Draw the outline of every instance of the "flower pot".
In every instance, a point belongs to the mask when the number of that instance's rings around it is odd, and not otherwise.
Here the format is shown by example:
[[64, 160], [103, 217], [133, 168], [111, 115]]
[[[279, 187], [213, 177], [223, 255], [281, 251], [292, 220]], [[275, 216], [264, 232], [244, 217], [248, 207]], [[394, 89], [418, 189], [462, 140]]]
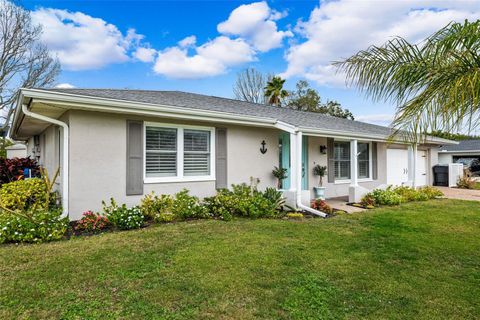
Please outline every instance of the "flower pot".
[[325, 187], [314, 187], [314, 195], [315, 199], [318, 199], [325, 200]]

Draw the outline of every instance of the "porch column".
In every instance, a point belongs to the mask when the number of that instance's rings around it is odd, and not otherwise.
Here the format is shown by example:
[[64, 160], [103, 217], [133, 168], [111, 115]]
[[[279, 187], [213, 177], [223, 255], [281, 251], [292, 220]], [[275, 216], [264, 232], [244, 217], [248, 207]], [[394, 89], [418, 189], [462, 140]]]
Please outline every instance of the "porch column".
[[411, 186], [414, 188], [416, 187], [416, 181], [417, 161], [417, 144], [411, 144], [413, 145], [409, 145], [408, 150], [408, 180]]
[[295, 191], [297, 187], [297, 176], [298, 174], [296, 169], [297, 167], [297, 134], [295, 133], [290, 133], [290, 191]]
[[350, 141], [350, 147], [351, 153], [350, 157], [351, 161], [350, 170], [350, 176], [351, 182], [350, 186], [355, 187], [359, 186], [358, 185], [358, 153], [357, 140], [356, 139]]
[[302, 140], [303, 136], [302, 132], [298, 132], [297, 134], [296, 155], [296, 166], [297, 164], [296, 171], [296, 198], [298, 199], [302, 199], [302, 144], [303, 146]]

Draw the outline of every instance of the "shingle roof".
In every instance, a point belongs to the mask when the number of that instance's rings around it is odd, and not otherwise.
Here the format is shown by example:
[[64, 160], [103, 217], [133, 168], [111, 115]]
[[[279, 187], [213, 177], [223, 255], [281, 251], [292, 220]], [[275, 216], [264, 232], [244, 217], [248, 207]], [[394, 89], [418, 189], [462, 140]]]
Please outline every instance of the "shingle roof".
[[146, 103], [175, 106], [203, 110], [224, 112], [233, 114], [264, 117], [279, 120], [298, 127], [309, 128], [320, 128], [320, 129], [388, 136], [391, 132], [390, 128], [331, 116], [324, 114], [294, 110], [285, 108], [281, 108], [231, 99], [177, 91], [158, 91], [138, 90], [116, 89], [41, 89], [55, 92], [73, 94], [79, 95]]
[[448, 152], [452, 152], [457, 151], [461, 152], [470, 151], [476, 151], [480, 150], [480, 139], [474, 139], [470, 140], [467, 140], [459, 141], [459, 144], [455, 145], [446, 145], [439, 147], [439, 150], [442, 151], [444, 150]]

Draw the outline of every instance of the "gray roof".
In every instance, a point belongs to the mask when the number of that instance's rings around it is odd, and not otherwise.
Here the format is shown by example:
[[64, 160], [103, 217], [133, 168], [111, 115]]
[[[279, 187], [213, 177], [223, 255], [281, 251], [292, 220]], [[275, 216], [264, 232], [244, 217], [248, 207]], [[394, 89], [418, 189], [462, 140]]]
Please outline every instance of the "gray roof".
[[480, 139], [474, 139], [470, 140], [467, 140], [459, 141], [459, 144], [455, 145], [445, 145], [440, 147], [439, 149], [440, 151], [455, 152], [461, 152], [476, 151], [480, 150]]
[[390, 128], [331, 116], [318, 113], [308, 112], [276, 107], [219, 97], [176, 91], [158, 91], [138, 90], [116, 89], [58, 89], [43, 89], [41, 90], [79, 95], [146, 103], [175, 106], [203, 110], [225, 112], [233, 114], [263, 117], [274, 119], [299, 127], [310, 128], [315, 128], [356, 133], [388, 136], [391, 132]]

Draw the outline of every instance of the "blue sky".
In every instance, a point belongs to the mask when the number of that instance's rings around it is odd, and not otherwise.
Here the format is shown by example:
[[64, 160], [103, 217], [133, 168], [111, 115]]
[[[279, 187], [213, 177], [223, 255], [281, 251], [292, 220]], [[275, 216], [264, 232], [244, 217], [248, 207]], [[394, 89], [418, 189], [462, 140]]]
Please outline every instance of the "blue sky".
[[267, 73], [279, 74], [287, 78], [287, 88], [292, 89], [298, 79], [306, 79], [320, 92], [323, 99], [337, 100], [356, 115], [357, 119], [387, 125], [396, 108], [390, 103], [373, 103], [355, 90], [345, 87], [343, 74], [336, 74], [330, 62], [346, 57], [373, 44], [381, 44], [393, 36], [402, 36], [414, 42], [419, 41], [451, 21], [480, 18], [480, 5], [478, 1], [418, 0], [386, 1], [377, 0], [299, 1], [120, 1], [24, 1], [23, 5], [33, 12], [34, 21], [43, 25], [44, 33], [42, 40], [59, 58], [63, 68], [59, 81], [62, 86], [170, 90], [181, 90], [233, 98], [232, 88], [237, 72], [249, 66]]

